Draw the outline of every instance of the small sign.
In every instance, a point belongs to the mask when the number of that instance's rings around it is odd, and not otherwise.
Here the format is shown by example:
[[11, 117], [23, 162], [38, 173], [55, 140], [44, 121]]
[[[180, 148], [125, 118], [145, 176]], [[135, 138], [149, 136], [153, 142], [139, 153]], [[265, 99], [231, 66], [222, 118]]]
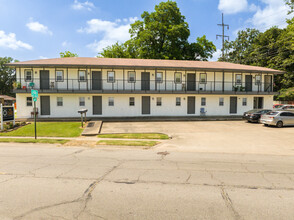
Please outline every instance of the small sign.
[[35, 98], [34, 96], [33, 101], [36, 102], [37, 100], [36, 96]]
[[14, 108], [12, 107], [2, 107], [2, 111], [3, 121], [13, 121], [14, 119]]
[[31, 90], [31, 96], [34, 98], [38, 98], [38, 90]]

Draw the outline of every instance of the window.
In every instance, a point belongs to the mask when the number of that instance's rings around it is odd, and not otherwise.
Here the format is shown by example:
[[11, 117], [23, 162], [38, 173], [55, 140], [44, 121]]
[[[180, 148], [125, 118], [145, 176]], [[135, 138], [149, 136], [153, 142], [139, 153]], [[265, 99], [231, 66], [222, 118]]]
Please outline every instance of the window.
[[256, 75], [255, 80], [255, 84], [257, 85], [261, 84], [261, 75]]
[[130, 97], [129, 100], [129, 106], [135, 106], [135, 98], [134, 97]]
[[108, 71], [107, 74], [107, 82], [111, 82], [109, 83], [115, 82], [115, 72], [113, 71]]
[[156, 104], [157, 106], [161, 106], [162, 104], [162, 98], [161, 97], [157, 97], [156, 100]]
[[176, 106], [181, 106], [181, 97], [176, 97]]
[[32, 106], [32, 97], [27, 97], [26, 101], [27, 100], [26, 106], [27, 105], [28, 106]]
[[32, 81], [32, 70], [25, 70], [25, 81]]
[[283, 112], [279, 115], [281, 116], [292, 117], [294, 117], [294, 114], [290, 112]]
[[108, 100], [108, 105], [110, 106], [114, 106], [114, 98], [113, 97], [109, 97]]
[[57, 106], [63, 106], [63, 98], [61, 97], [57, 97]]
[[247, 106], [247, 98], [243, 98], [242, 100], [242, 104], [243, 106]]
[[56, 70], [56, 81], [63, 81], [64, 80], [63, 75], [63, 70]]
[[181, 83], [182, 81], [182, 73], [180, 72], [175, 72], [175, 83]]
[[163, 81], [163, 73], [161, 72], [156, 72], [156, 82], [158, 83], [162, 83]]
[[206, 84], [207, 82], [207, 78], [206, 73], [200, 73], [200, 84]]
[[79, 106], [85, 106], [85, 97], [79, 97]]
[[236, 79], [236, 82], [234, 83], [238, 84], [242, 84], [242, 75], [241, 74], [237, 74], [235, 75]]
[[134, 72], [128, 72], [128, 82], [135, 82], [136, 80], [136, 73]]
[[224, 98], [219, 98], [219, 106], [224, 106]]
[[86, 81], [86, 71], [78, 71], [79, 75], [79, 81]]
[[202, 97], [201, 100], [201, 106], [205, 106], [206, 104], [206, 98]]

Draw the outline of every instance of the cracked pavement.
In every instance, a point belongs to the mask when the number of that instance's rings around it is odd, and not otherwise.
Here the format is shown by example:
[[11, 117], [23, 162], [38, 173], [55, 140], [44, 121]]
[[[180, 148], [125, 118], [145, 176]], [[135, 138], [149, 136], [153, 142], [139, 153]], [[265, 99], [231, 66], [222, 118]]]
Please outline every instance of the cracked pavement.
[[79, 147], [60, 147], [53, 145], [37, 144], [14, 144], [0, 144], [0, 219], [15, 219], [19, 220], [28, 219], [102, 219], [233, 219], [292, 219], [294, 215], [294, 156], [249, 154], [230, 154], [224, 153], [163, 151], [159, 148], [148, 150], [120, 149], [103, 149]]

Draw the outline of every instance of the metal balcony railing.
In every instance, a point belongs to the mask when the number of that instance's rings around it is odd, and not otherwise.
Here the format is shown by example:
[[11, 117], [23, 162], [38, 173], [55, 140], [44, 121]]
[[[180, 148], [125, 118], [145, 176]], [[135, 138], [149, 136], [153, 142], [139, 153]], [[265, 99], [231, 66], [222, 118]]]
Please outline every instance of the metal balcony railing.
[[83, 91], [100, 92], [114, 92], [118, 93], [131, 92], [149, 92], [158, 93], [162, 92], [171, 93], [248, 93], [252, 92], [259, 93], [273, 93], [273, 83], [257, 83], [253, 82], [248, 83], [244, 82], [240, 83], [225, 81], [208, 81], [204, 82], [194, 81], [182, 81], [177, 82], [173, 80], [165, 80], [161, 81], [153, 80], [139, 80], [133, 81], [118, 79], [111, 81], [104, 79], [100, 80], [92, 79], [81, 80], [75, 79], [66, 79], [62, 81], [59, 81], [55, 79], [43, 79], [35, 78], [29, 81], [24, 79], [19, 79], [15, 84], [15, 92], [28, 92], [32, 89], [36, 89], [42, 92], [60, 92], [64, 91], [73, 92]]

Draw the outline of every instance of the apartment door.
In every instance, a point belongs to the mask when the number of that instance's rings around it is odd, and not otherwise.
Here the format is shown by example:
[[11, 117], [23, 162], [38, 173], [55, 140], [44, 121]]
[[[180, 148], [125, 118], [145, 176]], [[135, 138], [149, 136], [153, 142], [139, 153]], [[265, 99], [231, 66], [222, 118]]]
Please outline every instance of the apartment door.
[[41, 114], [42, 115], [50, 115], [50, 96], [40, 96], [41, 112], [40, 110]]
[[195, 114], [195, 97], [190, 96], [188, 97], [187, 106], [187, 114]]
[[93, 115], [102, 115], [102, 96], [93, 96]]
[[245, 75], [245, 91], [247, 92], [251, 92], [252, 90], [252, 75]]
[[92, 71], [92, 90], [102, 90], [102, 75], [101, 71]]
[[150, 73], [148, 72], [142, 72], [141, 75], [141, 90], [150, 90]]
[[230, 97], [230, 114], [236, 114], [237, 112], [237, 97]]
[[142, 114], [150, 114], [150, 96], [142, 96]]
[[264, 98], [262, 97], [254, 97], [254, 101], [253, 105], [254, 109], [263, 109]]
[[49, 86], [49, 70], [40, 70], [40, 87], [41, 91], [43, 89], [47, 89], [51, 88]]
[[264, 78], [264, 91], [267, 92], [272, 92], [272, 76], [270, 75], [265, 75]]
[[187, 76], [187, 91], [195, 91], [196, 89], [196, 75], [194, 74], [188, 73]]

